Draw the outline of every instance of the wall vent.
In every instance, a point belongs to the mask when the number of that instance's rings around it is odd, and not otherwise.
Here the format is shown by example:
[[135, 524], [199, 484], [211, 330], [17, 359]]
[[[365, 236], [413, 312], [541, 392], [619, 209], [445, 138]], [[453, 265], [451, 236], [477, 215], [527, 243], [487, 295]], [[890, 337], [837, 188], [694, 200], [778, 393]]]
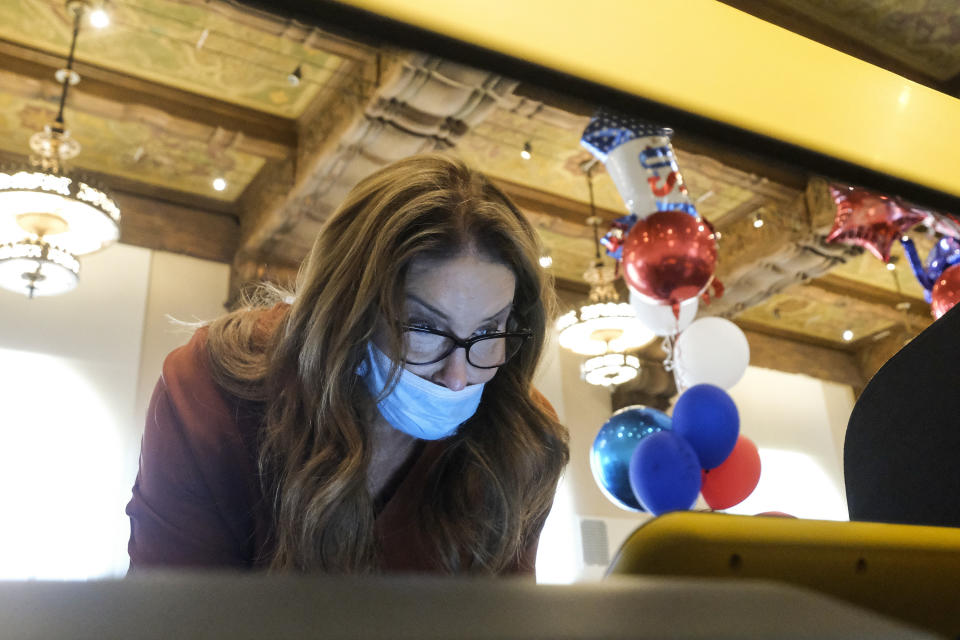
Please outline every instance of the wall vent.
[[607, 526], [603, 520], [591, 519], [582, 519], [580, 523], [584, 565], [591, 565], [608, 566], [610, 561]]

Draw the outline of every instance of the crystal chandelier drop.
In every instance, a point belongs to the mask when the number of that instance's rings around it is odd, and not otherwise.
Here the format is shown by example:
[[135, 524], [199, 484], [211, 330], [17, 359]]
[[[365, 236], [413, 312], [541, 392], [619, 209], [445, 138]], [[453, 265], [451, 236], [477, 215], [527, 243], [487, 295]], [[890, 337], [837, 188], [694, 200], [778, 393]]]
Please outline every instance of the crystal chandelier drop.
[[651, 342], [656, 336], [637, 317], [631, 305], [620, 300], [614, 284], [617, 276], [615, 269], [605, 263], [601, 257], [598, 226], [602, 221], [595, 213], [592, 177], [592, 171], [587, 171], [591, 216], [587, 222], [594, 228], [595, 259], [584, 275], [584, 279], [590, 286], [587, 300], [576, 309], [570, 311], [558, 318], [556, 325], [559, 345], [580, 355], [597, 356], [586, 361], [581, 368], [582, 377], [589, 383], [607, 386], [624, 382], [636, 376], [639, 370], [640, 363], [636, 357], [623, 355], [625, 351], [642, 347]]
[[93, 182], [67, 172], [64, 164], [79, 154], [81, 146], [71, 136], [64, 123], [64, 109], [70, 87], [77, 84], [81, 78], [73, 69], [77, 39], [82, 18], [91, 7], [90, 0], [70, 0], [66, 7], [73, 17], [73, 33], [66, 67], [57, 71], [55, 77], [62, 87], [56, 119], [30, 138], [31, 156], [29, 165], [0, 168], [0, 287], [29, 295], [53, 295], [69, 291], [76, 286], [79, 270], [76, 256], [95, 252], [117, 241], [119, 236], [120, 210], [108, 193]]

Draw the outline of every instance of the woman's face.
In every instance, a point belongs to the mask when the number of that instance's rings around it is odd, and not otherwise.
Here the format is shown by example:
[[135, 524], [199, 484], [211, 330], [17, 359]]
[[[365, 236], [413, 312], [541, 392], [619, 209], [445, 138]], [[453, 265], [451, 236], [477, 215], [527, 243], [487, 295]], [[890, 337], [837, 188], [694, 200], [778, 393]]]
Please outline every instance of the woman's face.
[[[512, 308], [516, 279], [512, 271], [506, 265], [490, 261], [471, 252], [465, 252], [454, 258], [445, 260], [415, 259], [410, 265], [406, 279], [404, 309], [406, 323], [450, 333], [462, 339], [493, 332], [504, 331]], [[445, 360], [427, 365], [404, 364], [407, 370], [423, 378], [455, 391], [461, 390], [468, 385], [488, 382], [498, 369], [482, 369], [474, 367], [467, 362], [465, 349], [457, 348]], [[383, 340], [375, 340], [380, 348], [384, 348]]]

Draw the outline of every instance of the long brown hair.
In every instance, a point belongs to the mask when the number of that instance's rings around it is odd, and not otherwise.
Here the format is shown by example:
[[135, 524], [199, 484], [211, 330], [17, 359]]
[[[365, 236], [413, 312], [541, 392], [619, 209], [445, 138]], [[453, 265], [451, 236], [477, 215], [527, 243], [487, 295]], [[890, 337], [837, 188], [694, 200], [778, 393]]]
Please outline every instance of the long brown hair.
[[[405, 278], [410, 262], [419, 257], [445, 259], [469, 250], [510, 267], [516, 278], [512, 323], [533, 333], [519, 354], [502, 366], [486, 386], [478, 412], [459, 429], [431, 470], [420, 518], [436, 549], [439, 565], [448, 572], [493, 573], [512, 565], [542, 525], [551, 505], [558, 478], [569, 457], [566, 430], [532, 398], [531, 381], [545, 342], [546, 324], [554, 308], [553, 289], [538, 263], [539, 245], [534, 229], [508, 198], [487, 179], [455, 159], [440, 155], [420, 155], [394, 163], [360, 182], [323, 227], [299, 273], [294, 303], [268, 347], [257, 346], [254, 315], [241, 310], [212, 323], [207, 337], [216, 381], [236, 395], [264, 402], [264, 427], [259, 459], [262, 489], [273, 516], [270, 567], [348, 573], [377, 571], [379, 558], [374, 535], [374, 506], [365, 481], [371, 453], [368, 431], [372, 402], [357, 372], [379, 319], [402, 319]], [[388, 322], [392, 353], [402, 353], [402, 333], [394, 322]]]

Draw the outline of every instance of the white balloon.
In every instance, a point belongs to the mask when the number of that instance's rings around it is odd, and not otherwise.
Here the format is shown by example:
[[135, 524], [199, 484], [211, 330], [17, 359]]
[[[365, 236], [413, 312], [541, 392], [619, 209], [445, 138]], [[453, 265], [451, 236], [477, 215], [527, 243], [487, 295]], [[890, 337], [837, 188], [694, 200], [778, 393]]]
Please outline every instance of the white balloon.
[[674, 350], [674, 366], [680, 384], [686, 388], [699, 384], [707, 383], [726, 389], [733, 387], [743, 376], [749, 363], [750, 354], [748, 341], [742, 331], [731, 321], [717, 317], [706, 317], [693, 322], [677, 339]]
[[675, 318], [671, 305], [658, 305], [649, 303], [640, 295], [630, 289], [630, 302], [639, 320], [649, 329], [659, 336], [668, 336], [675, 335], [688, 327], [694, 319], [698, 311], [698, 299], [694, 298], [684, 301], [680, 306], [679, 319]]

